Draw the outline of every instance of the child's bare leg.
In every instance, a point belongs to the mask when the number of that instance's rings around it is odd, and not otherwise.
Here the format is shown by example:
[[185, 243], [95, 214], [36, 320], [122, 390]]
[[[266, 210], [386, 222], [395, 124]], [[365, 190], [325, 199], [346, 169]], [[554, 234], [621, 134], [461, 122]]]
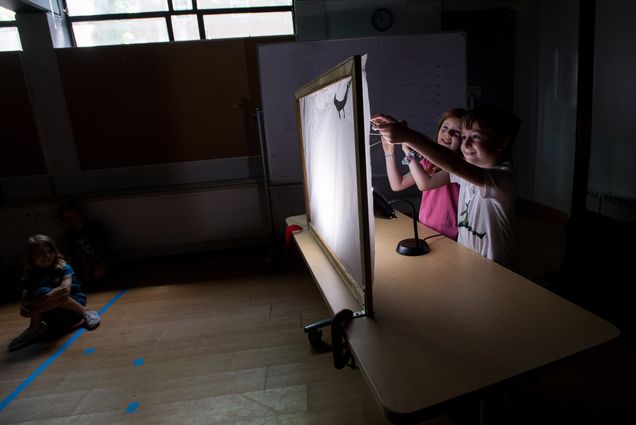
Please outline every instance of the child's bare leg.
[[25, 317], [30, 317], [33, 315], [40, 315], [46, 312], [60, 307], [65, 300], [69, 298], [70, 290], [57, 288], [34, 300], [21, 306], [21, 315]]
[[99, 325], [100, 321], [100, 317], [98, 313], [92, 310], [88, 309], [71, 297], [69, 296], [65, 301], [60, 307], [61, 308], [75, 312], [83, 317], [86, 323], [86, 327], [90, 330], [94, 329]]
[[60, 308], [68, 310], [78, 314], [79, 315], [84, 316], [87, 310], [83, 305], [78, 302], [73, 298], [69, 296], [69, 297], [65, 298], [61, 304], [59, 306]]
[[31, 315], [30, 319], [30, 323], [29, 328], [34, 329], [38, 329], [42, 324], [41, 316], [39, 315]]
[[60, 308], [71, 311], [84, 318], [88, 329], [93, 329], [99, 325], [100, 319], [99, 315], [96, 311], [89, 310], [69, 295], [71, 293], [68, 291], [54, 291], [25, 306], [25, 313], [22, 315], [29, 317], [36, 314], [40, 314], [58, 308]]

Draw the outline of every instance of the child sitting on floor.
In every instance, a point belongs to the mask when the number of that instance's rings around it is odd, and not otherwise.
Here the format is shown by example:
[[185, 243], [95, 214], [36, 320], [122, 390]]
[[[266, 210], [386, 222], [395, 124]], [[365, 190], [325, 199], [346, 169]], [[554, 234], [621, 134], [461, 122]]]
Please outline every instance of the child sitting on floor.
[[35, 235], [27, 240], [24, 259], [25, 267], [25, 273], [20, 282], [22, 293], [20, 305], [20, 315], [30, 318], [30, 325], [24, 332], [10, 342], [8, 347], [9, 351], [17, 350], [29, 344], [44, 333], [49, 327], [49, 323], [59, 322], [59, 317], [69, 312], [74, 316], [76, 323], [83, 319], [88, 330], [96, 328], [100, 322], [100, 317], [97, 312], [86, 309], [86, 295], [82, 292], [73, 270], [64, 260], [59, 251], [53, 238], [45, 235]]

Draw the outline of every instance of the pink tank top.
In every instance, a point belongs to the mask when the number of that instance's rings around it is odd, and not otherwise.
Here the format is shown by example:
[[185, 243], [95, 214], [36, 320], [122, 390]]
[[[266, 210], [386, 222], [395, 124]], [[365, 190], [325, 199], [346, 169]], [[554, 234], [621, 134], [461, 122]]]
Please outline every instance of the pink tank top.
[[[419, 213], [419, 221], [423, 224], [444, 235], [454, 240], [457, 240], [458, 231], [457, 222], [457, 210], [459, 191], [459, 185], [455, 183], [450, 183], [441, 187], [423, 192]], [[428, 160], [424, 159], [420, 163], [426, 168], [431, 164]]]

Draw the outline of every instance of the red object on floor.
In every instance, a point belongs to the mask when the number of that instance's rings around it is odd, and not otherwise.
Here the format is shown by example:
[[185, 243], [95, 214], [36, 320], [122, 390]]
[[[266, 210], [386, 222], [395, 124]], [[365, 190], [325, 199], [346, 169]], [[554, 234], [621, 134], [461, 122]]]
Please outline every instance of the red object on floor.
[[290, 225], [286, 227], [285, 232], [285, 248], [288, 249], [292, 239], [293, 233], [293, 232], [298, 230], [302, 230], [302, 227], [294, 224], [295, 225]]

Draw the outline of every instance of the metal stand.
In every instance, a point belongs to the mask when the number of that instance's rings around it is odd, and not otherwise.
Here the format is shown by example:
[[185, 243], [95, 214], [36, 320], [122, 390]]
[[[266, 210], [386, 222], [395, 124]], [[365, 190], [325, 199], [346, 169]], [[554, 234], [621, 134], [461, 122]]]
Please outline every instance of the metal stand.
[[[347, 309], [343, 309], [337, 313], [331, 318], [321, 320], [304, 326], [304, 330], [308, 335], [308, 339], [312, 348], [318, 352], [326, 352], [331, 351], [333, 356], [334, 365], [337, 369], [341, 369], [348, 365], [353, 369], [357, 369], [354, 359], [348, 347], [344, 333], [344, 328], [348, 322], [356, 318], [365, 316], [365, 312], [353, 312]], [[325, 343], [322, 339], [322, 328], [330, 325], [331, 331], [331, 345]]]
[[263, 116], [263, 112], [261, 108], [257, 107], [254, 114], [256, 120], [257, 126], [259, 143], [262, 163], [263, 182], [268, 214], [270, 224], [269, 245], [268, 251], [265, 262], [269, 271], [273, 268], [275, 252], [276, 252], [275, 229], [270, 191], [269, 183], [269, 171], [267, 163], [267, 151], [266, 147]]
[[423, 255], [430, 252], [430, 248], [424, 240], [418, 238], [417, 221], [415, 213], [415, 206], [409, 200], [403, 199], [389, 201], [389, 205], [399, 202], [407, 202], [411, 207], [414, 232], [414, 238], [406, 239], [399, 242], [396, 250], [399, 254], [409, 256], [416, 256]]

